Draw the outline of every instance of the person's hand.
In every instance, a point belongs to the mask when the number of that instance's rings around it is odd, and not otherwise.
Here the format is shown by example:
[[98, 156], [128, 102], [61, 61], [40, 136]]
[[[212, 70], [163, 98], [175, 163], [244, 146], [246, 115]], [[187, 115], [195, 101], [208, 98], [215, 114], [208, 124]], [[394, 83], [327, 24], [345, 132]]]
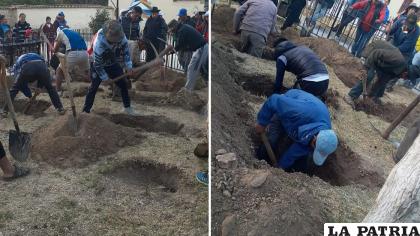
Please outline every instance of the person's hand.
[[265, 132], [265, 127], [257, 123], [255, 126], [255, 130], [257, 134], [261, 134]]
[[406, 71], [401, 74], [401, 78], [405, 80], [408, 79], [408, 71]]
[[129, 69], [127, 69], [127, 74], [129, 77], [133, 77], [134, 75], [135, 74], [133, 69], [131, 68]]
[[233, 35], [238, 35], [239, 33], [240, 32], [235, 30], [233, 31], [232, 32]]

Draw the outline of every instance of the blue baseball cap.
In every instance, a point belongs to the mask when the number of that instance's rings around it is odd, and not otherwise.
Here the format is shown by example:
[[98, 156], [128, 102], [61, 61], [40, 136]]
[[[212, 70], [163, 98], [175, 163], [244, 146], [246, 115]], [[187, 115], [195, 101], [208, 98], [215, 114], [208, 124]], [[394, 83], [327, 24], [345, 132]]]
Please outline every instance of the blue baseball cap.
[[328, 156], [334, 152], [337, 148], [338, 143], [338, 139], [334, 131], [332, 130], [321, 130], [318, 134], [316, 140], [316, 146], [313, 155], [313, 160], [315, 164], [319, 166], [323, 165]]
[[187, 16], [187, 9], [183, 8], [182, 7], [179, 11], [178, 16]]
[[63, 11], [60, 11], [58, 14], [58, 16], [65, 16]]

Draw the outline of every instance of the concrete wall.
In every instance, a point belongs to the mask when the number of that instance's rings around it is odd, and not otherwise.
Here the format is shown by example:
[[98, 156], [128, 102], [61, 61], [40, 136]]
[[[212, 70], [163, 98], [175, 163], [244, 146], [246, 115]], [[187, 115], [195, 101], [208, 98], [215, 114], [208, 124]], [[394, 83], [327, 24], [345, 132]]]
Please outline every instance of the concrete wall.
[[[198, 1], [190, 0], [186, 1], [180, 0], [176, 1], [170, 0], [150, 0], [152, 1], [148, 1], [154, 6], [158, 6], [161, 9], [166, 22], [168, 22], [173, 19], [177, 18], [177, 15], [180, 8], [186, 8], [188, 12], [189, 15], [193, 13], [194, 11], [198, 10], [203, 11], [204, 7], [204, 0]], [[131, 0], [119, 0], [119, 4], [120, 10], [127, 9], [131, 3], [133, 1]], [[111, 0], [109, 0], [109, 6], [113, 6], [111, 2]], [[114, 3], [117, 0], [113, 0]]]
[[13, 25], [17, 21], [19, 13], [25, 13], [27, 17], [27, 22], [31, 24], [32, 28], [39, 28], [45, 21], [45, 17], [50, 16], [54, 20], [56, 15], [60, 11], [64, 11], [67, 21], [70, 27], [77, 29], [84, 29], [88, 28], [88, 24], [91, 19], [95, 14], [97, 9], [107, 9], [112, 17], [113, 13], [113, 9], [109, 7], [105, 7], [96, 5], [89, 6], [77, 5], [63, 5], [61, 6], [14, 6], [7, 9], [0, 9], [0, 11], [7, 11], [9, 15], [8, 18], [9, 24]]

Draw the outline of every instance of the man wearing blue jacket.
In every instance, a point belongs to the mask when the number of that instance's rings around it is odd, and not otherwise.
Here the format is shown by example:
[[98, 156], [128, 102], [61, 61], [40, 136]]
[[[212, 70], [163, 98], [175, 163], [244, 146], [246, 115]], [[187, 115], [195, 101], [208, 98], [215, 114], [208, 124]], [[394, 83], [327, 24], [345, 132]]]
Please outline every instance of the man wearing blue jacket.
[[275, 87], [274, 92], [277, 93], [281, 92], [283, 86], [283, 82], [285, 71], [288, 71], [296, 75], [297, 79], [294, 88], [298, 87], [303, 90], [316, 96], [320, 97], [325, 94], [328, 88], [329, 80], [328, 70], [317, 54], [307, 47], [303, 45], [299, 46], [283, 38], [279, 38], [275, 43], [274, 58], [275, 56], [277, 70], [276, 75]]
[[408, 64], [411, 59], [415, 50], [415, 46], [418, 38], [420, 34], [420, 30], [417, 24], [417, 15], [413, 14], [409, 14], [406, 19], [401, 19], [394, 23], [391, 30], [389, 34], [392, 39], [392, 44], [399, 49], [405, 58]]
[[[96, 93], [101, 83], [109, 84], [113, 81], [111, 80], [124, 74], [123, 66], [125, 66], [130, 76], [133, 76], [132, 63], [129, 53], [128, 42], [124, 34], [121, 24], [117, 20], [112, 20], [105, 23], [103, 28], [98, 31], [96, 40], [93, 47], [93, 63], [91, 77], [91, 84], [88, 90], [88, 94], [86, 96], [83, 112], [90, 113], [91, 109], [93, 105]], [[127, 83], [126, 79], [122, 79], [114, 83], [121, 89], [121, 95], [124, 107], [122, 111], [130, 115], [138, 115], [131, 106], [130, 96], [129, 98]]]
[[[296, 167], [296, 164], [306, 161], [309, 154], [312, 154], [312, 158], [314, 163], [319, 166], [323, 165], [327, 157], [335, 151], [337, 147], [338, 141], [336, 134], [331, 128], [331, 124], [330, 115], [326, 105], [313, 95], [301, 90], [292, 89], [281, 95], [274, 94], [266, 101], [259, 112], [257, 117], [256, 132], [260, 134], [264, 132], [268, 126], [268, 138], [273, 149], [276, 150], [280, 140], [286, 136], [293, 140], [293, 144], [282, 155], [278, 157], [278, 167], [288, 171], [305, 171], [305, 166]], [[265, 160], [267, 155], [265, 148], [261, 147], [258, 153], [258, 157]]]

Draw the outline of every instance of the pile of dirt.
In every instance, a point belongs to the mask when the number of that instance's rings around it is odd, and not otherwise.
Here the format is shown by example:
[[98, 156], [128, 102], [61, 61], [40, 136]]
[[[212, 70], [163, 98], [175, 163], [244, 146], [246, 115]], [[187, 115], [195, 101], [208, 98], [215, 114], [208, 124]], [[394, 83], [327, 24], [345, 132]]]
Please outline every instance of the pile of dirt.
[[185, 84], [186, 79], [184, 73], [178, 72], [172, 70], [166, 69], [165, 72], [165, 80], [161, 80], [161, 70], [150, 70], [140, 77], [139, 78], [136, 83], [136, 90], [140, 91], [159, 92], [173, 92], [177, 91], [182, 88]]
[[190, 92], [185, 90], [181, 90], [181, 91], [174, 93], [173, 93], [164, 100], [161, 102], [164, 104], [176, 106], [180, 107], [184, 109], [193, 111], [197, 112], [201, 112], [206, 104], [206, 101], [199, 96], [196, 92]]
[[[380, 117], [382, 119], [388, 122], [391, 122], [397, 118], [398, 116], [407, 106], [400, 104], [394, 104], [389, 102], [382, 104], [378, 104], [374, 102], [370, 99], [362, 100], [364, 99], [360, 99], [355, 102], [355, 109], [358, 111], [363, 111], [368, 114]], [[420, 108], [418, 105], [414, 110], [409, 113], [405, 119], [401, 123], [403, 126], [408, 127], [420, 116]]]
[[241, 44], [240, 41], [239, 35], [235, 35], [232, 33], [233, 21], [233, 16], [236, 10], [228, 6], [220, 5], [215, 8], [213, 14], [218, 16], [212, 18], [212, 34], [217, 34], [216, 40], [221, 39], [226, 42], [231, 43], [235, 48], [239, 49]]
[[72, 115], [67, 115], [59, 117], [52, 123], [46, 127], [41, 129], [32, 136], [32, 158], [36, 160], [47, 162], [52, 165], [63, 168], [74, 167], [83, 167], [92, 162], [98, 161], [100, 157], [117, 152], [122, 147], [134, 145], [140, 143], [142, 139], [141, 135], [133, 129], [118, 125], [101, 116], [91, 114], [81, 113], [77, 118], [78, 129], [75, 135], [72, 125], [74, 121]]

